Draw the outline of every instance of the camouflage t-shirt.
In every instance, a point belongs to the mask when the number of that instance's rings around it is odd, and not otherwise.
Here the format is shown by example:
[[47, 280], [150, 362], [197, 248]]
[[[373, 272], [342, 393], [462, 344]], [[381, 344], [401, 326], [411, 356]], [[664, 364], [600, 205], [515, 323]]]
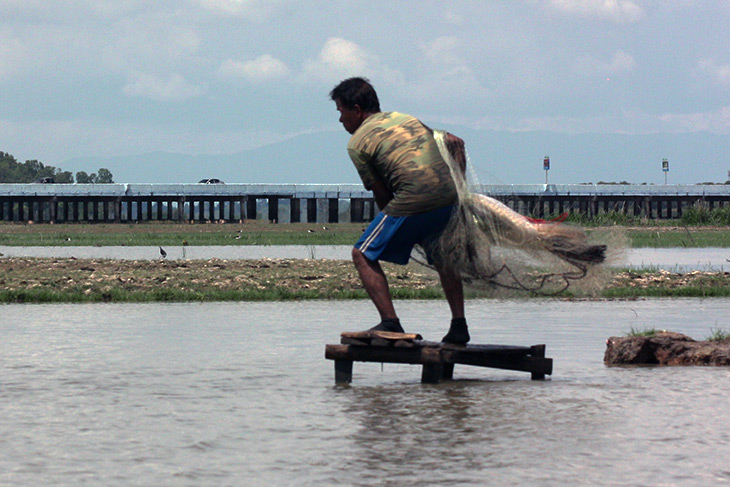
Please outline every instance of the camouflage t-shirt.
[[374, 182], [380, 179], [394, 196], [383, 210], [385, 214], [393, 216], [408, 216], [429, 211], [454, 204], [457, 197], [456, 189], [447, 164], [441, 156], [431, 130], [414, 117], [396, 112], [379, 112], [368, 117], [350, 138], [347, 149], [366, 189], [371, 189]]

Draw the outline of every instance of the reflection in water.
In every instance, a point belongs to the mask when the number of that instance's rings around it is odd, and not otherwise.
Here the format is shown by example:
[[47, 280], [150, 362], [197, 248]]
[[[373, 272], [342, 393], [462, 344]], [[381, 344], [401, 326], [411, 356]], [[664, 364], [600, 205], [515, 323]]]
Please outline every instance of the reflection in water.
[[427, 472], [431, 482], [454, 482], [466, 480], [484, 467], [492, 453], [493, 436], [497, 431], [493, 428], [500, 411], [493, 408], [484, 411], [485, 388], [476, 384], [471, 388], [456, 382], [451, 384], [434, 386], [370, 387], [353, 390], [343, 413], [359, 423], [359, 429], [351, 438], [356, 449], [355, 461], [365, 474], [357, 485], [372, 485], [370, 481], [377, 479], [387, 479], [391, 485], [408, 485], [413, 479], [413, 472]]
[[[408, 385], [343, 389], [340, 394], [347, 397], [341, 413], [359, 426], [350, 436], [353, 449], [344, 471], [361, 473], [352, 479], [352, 485], [420, 486], [425, 485], [663, 485], [678, 483], [699, 486], [730, 478], [718, 451], [730, 452], [730, 441], [721, 420], [714, 418], [701, 420], [683, 407], [688, 397], [656, 392], [663, 379], [676, 380], [678, 371], [649, 369], [643, 371], [619, 369], [614, 384], [579, 384], [568, 382], [507, 382], [459, 381], [432, 386]], [[684, 384], [697, 380], [716, 390], [716, 381], [728, 373], [704, 370], [688, 381], [680, 380]], [[708, 405], [719, 406], [719, 392], [712, 393]], [[626, 383], [645, 373], [642, 384]]]
[[[351, 435], [354, 447], [353, 462], [347, 469], [364, 471], [355, 485], [371, 485], [374, 480], [387, 479], [386, 485], [420, 485], [425, 476], [431, 485], [477, 485], [489, 479], [489, 486], [500, 480], [510, 485], [515, 479], [515, 470], [519, 470], [521, 479], [532, 477], [536, 479], [550, 471], [565, 480], [572, 475], [564, 466], [575, 454], [593, 455], [584, 446], [598, 442], [610, 421], [610, 412], [600, 410], [599, 403], [595, 398], [555, 397], [555, 386], [549, 383], [455, 381], [451, 383], [425, 386], [417, 385], [371, 387], [342, 391], [349, 397], [342, 414], [358, 422], [359, 429]], [[423, 473], [414, 478], [414, 471]]]

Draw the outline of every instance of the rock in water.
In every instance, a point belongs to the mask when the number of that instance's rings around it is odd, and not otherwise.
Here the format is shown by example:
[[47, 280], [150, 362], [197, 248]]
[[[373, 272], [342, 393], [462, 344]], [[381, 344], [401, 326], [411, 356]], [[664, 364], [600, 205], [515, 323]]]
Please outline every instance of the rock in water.
[[673, 332], [661, 332], [651, 336], [610, 337], [606, 342], [607, 346], [604, 356], [604, 364], [609, 365], [637, 365], [641, 364], [660, 365], [703, 365], [726, 366], [730, 365], [730, 339], [721, 341], [696, 341], [685, 335]]

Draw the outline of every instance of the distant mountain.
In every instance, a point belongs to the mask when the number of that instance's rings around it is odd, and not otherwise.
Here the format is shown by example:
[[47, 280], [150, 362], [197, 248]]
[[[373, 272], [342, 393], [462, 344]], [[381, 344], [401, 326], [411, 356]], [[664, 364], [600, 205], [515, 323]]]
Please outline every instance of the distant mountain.
[[74, 171], [91, 168], [106, 167], [113, 173], [115, 182], [132, 183], [194, 183], [204, 178], [217, 178], [229, 183], [359, 183], [358, 177], [349, 161], [345, 148], [348, 138], [346, 133], [325, 132], [312, 135], [302, 135], [274, 144], [232, 154], [203, 154], [197, 155], [156, 152], [129, 156], [99, 157], [84, 157], [67, 160], [61, 167]]
[[[661, 160], [666, 157], [670, 161], [669, 184], [686, 184], [727, 181], [730, 168], [730, 136], [705, 133], [636, 135], [606, 134], [589, 134], [571, 135], [543, 132], [478, 131], [461, 127], [442, 127], [464, 138], [479, 182], [497, 184], [532, 184], [545, 182], [542, 160], [546, 154], [551, 158], [550, 183], [622, 182], [664, 184]], [[129, 156], [76, 158], [65, 161], [60, 167], [74, 172], [96, 170], [101, 167], [110, 168], [116, 182], [139, 183], [190, 183], [205, 178], [219, 178], [228, 183], [360, 183], [359, 179], [346, 154], [347, 133], [337, 131], [298, 136], [278, 143], [233, 154], [213, 155], [195, 155], [158, 152]]]

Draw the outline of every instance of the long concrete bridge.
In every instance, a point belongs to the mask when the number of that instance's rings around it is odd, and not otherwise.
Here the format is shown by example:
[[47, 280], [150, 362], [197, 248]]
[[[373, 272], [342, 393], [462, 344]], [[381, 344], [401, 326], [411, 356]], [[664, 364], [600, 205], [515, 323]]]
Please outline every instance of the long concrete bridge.
[[[239, 222], [245, 220], [264, 219], [277, 223], [300, 222], [363, 222], [372, 220], [377, 210], [371, 193], [354, 184], [331, 185], [325, 184], [0, 184], [0, 221], [21, 222], [105, 222], [116, 223], [158, 221], [197, 222]], [[651, 219], [679, 218], [687, 208], [700, 204], [711, 209], [730, 205], [730, 185], [580, 185], [538, 184], [534, 185], [478, 185], [473, 190], [496, 198], [522, 214], [543, 219], [566, 212], [579, 213], [591, 217], [607, 212], [619, 212]]]

